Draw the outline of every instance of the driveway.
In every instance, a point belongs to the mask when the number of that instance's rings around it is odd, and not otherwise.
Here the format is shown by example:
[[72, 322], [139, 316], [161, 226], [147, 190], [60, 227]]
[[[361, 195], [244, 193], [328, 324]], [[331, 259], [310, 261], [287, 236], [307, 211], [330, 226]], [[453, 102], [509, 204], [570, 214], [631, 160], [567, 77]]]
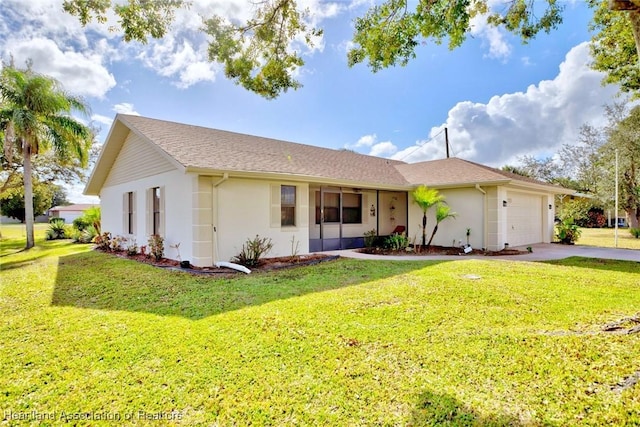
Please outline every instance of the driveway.
[[[354, 250], [343, 250], [339, 251], [323, 252], [325, 254], [339, 255], [344, 257], [364, 259], [402, 260], [409, 261], [442, 260], [449, 260], [466, 258], [471, 259], [500, 259], [524, 261], [542, 261], [567, 258], [573, 256], [608, 259], [635, 261], [640, 263], [640, 251], [638, 250], [592, 247], [592, 246], [550, 244], [536, 244], [532, 246], [533, 252], [520, 255], [496, 256], [475, 256], [463, 255], [457, 256], [437, 255], [429, 256], [407, 255], [401, 256], [379, 255], [373, 255], [361, 253]], [[519, 247], [520, 250], [526, 250], [526, 247]]]

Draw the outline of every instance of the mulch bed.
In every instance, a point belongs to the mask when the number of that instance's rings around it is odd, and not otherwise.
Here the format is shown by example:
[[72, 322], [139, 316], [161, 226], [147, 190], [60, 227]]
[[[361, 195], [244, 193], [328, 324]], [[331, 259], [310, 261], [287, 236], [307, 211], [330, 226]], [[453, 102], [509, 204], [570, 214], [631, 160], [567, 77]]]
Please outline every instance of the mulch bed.
[[[190, 268], [180, 268], [180, 261], [163, 258], [157, 261], [152, 257], [142, 254], [128, 255], [123, 251], [121, 252], [112, 252], [115, 256], [140, 262], [162, 268], [202, 275], [215, 275], [215, 277], [231, 277], [244, 273], [228, 268], [219, 268], [214, 266], [208, 267], [199, 267], [191, 265]], [[257, 272], [263, 272], [287, 268], [311, 265], [333, 260], [340, 257], [320, 254], [312, 254], [310, 255], [301, 255], [293, 257], [289, 256], [285, 257], [263, 258], [258, 266], [249, 267], [252, 273]]]
[[377, 247], [369, 248], [364, 248], [357, 250], [362, 253], [379, 255], [410, 256], [419, 256], [448, 255], [470, 255], [491, 256], [520, 255], [528, 253], [527, 251], [518, 250], [516, 249], [504, 249], [500, 251], [490, 251], [473, 248], [470, 253], [464, 253], [463, 249], [459, 247], [455, 247], [435, 246], [433, 245], [428, 248], [417, 252], [413, 250], [407, 251], [394, 251]]

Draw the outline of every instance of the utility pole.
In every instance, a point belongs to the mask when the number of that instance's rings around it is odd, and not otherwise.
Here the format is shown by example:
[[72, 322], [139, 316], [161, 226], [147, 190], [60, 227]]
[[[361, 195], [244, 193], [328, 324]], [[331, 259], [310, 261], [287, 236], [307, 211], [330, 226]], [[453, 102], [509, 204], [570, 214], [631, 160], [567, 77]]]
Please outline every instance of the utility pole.
[[446, 158], [448, 158], [450, 157], [449, 148], [448, 128], [446, 126], [444, 129], [445, 133], [446, 151]]
[[618, 200], [618, 150], [617, 148], [615, 151], [615, 226], [614, 237], [615, 247], [618, 248], [618, 213], [619, 211]]

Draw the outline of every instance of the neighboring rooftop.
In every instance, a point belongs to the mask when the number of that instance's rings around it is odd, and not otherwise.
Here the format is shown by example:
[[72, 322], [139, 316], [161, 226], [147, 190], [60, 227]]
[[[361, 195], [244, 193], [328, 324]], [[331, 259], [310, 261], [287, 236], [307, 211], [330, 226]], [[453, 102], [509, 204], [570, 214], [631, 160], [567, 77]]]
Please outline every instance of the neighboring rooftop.
[[99, 206], [98, 204], [70, 204], [72, 205], [59, 206], [53, 207], [48, 210], [52, 211], [83, 211], [89, 209], [89, 208]]

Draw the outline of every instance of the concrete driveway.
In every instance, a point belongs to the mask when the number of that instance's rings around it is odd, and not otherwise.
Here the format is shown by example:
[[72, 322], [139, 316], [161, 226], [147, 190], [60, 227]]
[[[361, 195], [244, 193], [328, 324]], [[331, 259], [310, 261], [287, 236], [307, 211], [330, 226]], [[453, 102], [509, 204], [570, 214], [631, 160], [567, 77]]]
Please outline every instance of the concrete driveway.
[[[339, 255], [345, 257], [363, 259], [400, 260], [409, 261], [444, 260], [464, 259], [462, 258], [475, 259], [484, 259], [489, 260], [496, 259], [500, 259], [524, 261], [541, 261], [559, 259], [575, 256], [596, 258], [635, 261], [640, 263], [640, 250], [621, 249], [574, 245], [546, 244], [537, 244], [532, 246], [533, 252], [520, 255], [496, 256], [484, 256], [462, 255], [458, 256], [436, 255], [430, 256], [408, 255], [400, 256], [378, 255], [373, 255], [361, 253], [354, 250], [343, 250], [339, 251], [323, 252], [325, 254]], [[526, 247], [519, 247], [520, 250], [526, 250]]]

